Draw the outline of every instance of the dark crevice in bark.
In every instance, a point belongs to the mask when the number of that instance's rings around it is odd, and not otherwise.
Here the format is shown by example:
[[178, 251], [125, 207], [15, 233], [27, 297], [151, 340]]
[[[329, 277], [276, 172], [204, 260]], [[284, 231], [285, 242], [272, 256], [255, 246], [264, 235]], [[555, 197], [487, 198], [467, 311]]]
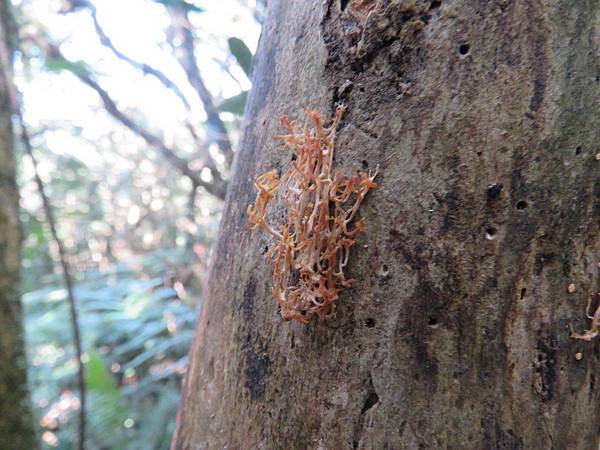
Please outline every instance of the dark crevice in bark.
[[369, 372], [368, 380], [365, 392], [363, 404], [358, 417], [356, 429], [353, 442], [353, 448], [358, 449], [359, 447], [361, 434], [365, 426], [365, 417], [368, 412], [379, 402], [379, 397], [375, 389], [373, 383], [372, 376]]

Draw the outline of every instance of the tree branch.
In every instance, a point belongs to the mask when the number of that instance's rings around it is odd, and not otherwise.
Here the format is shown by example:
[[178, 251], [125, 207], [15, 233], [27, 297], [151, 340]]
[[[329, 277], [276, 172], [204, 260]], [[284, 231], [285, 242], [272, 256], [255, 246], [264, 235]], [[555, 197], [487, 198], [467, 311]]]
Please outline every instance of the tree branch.
[[[148, 64], [140, 62], [129, 57], [115, 47], [112, 41], [101, 26], [97, 17], [97, 10], [94, 4], [88, 0], [78, 0], [75, 11], [84, 8], [89, 9], [94, 25], [97, 34], [101, 43], [120, 59], [146, 74], [152, 75], [162, 83], [167, 88], [173, 92], [183, 103], [188, 115], [191, 111], [191, 107], [185, 96], [176, 84], [161, 71]], [[215, 173], [219, 172], [218, 177], [222, 178], [214, 160], [210, 154], [205, 144], [198, 135], [194, 126], [188, 117], [186, 120], [186, 127], [196, 143], [200, 150], [201, 155], [206, 165], [213, 172], [213, 177], [217, 178]], [[64, 12], [69, 12], [74, 9], [68, 9]]]
[[211, 132], [215, 135], [214, 139], [223, 153], [229, 165], [231, 165], [233, 158], [233, 152], [231, 142], [224, 124], [220, 117], [218, 112], [215, 107], [210, 93], [206, 87], [195, 59], [193, 26], [189, 20], [188, 12], [181, 8], [168, 8], [171, 14], [173, 30], [178, 34], [182, 41], [180, 48], [182, 52], [175, 52], [176, 57], [184, 70], [190, 84], [197, 93], [203, 105], [207, 115], [207, 121]]
[[171, 80], [161, 71], [147, 64], [135, 60], [129, 57], [116, 48], [109, 37], [104, 31], [99, 22], [97, 16], [97, 9], [90, 1], [85, 0], [85, 4], [90, 11], [93, 21], [95, 29], [102, 44], [109, 49], [120, 59], [127, 62], [132, 66], [140, 70], [145, 74], [153, 76], [163, 84], [167, 88], [177, 95], [188, 110], [191, 108], [189, 103], [184, 95], [175, 83]]
[[[72, 74], [85, 84], [95, 90], [100, 97], [107, 112], [133, 132], [141, 137], [150, 145], [158, 150], [165, 159], [179, 171], [190, 179], [192, 183], [202, 187], [208, 192], [218, 198], [224, 200], [226, 192], [226, 183], [216, 168], [210, 166], [210, 160], [207, 166], [210, 170], [214, 181], [209, 183], [202, 180], [196, 172], [190, 169], [186, 160], [177, 155], [175, 151], [169, 147], [158, 137], [126, 115], [119, 109], [115, 102], [106, 90], [104, 90], [85, 70], [70, 70]], [[52, 44], [39, 33], [27, 36], [46, 52], [47, 57], [67, 62], [67, 68], [76, 65], [64, 57], [57, 46]]]
[[88, 76], [81, 74], [75, 74], [81, 81], [96, 91], [100, 97], [107, 112], [119, 121], [129, 129], [141, 137], [150, 145], [154, 147], [177, 169], [191, 180], [193, 184], [203, 187], [206, 191], [222, 200], [225, 198], [225, 189], [223, 181], [218, 173], [213, 172], [214, 183], [208, 183], [201, 179], [197, 173], [189, 168], [187, 161], [180, 157], [158, 137], [138, 124], [128, 117], [119, 109], [114, 101], [106, 91], [95, 81]]

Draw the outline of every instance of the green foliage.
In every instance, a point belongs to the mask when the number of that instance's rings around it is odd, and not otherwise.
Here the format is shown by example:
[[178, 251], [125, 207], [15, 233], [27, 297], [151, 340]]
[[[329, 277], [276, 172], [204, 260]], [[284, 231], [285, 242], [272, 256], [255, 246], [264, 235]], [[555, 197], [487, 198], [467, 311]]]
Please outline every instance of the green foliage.
[[124, 425], [127, 419], [127, 413], [124, 403], [124, 399], [105, 363], [95, 349], [91, 349], [88, 353], [89, 360], [85, 366], [86, 374], [86, 384], [88, 396], [88, 411], [94, 412], [89, 417], [88, 421], [92, 439], [96, 442], [101, 442], [103, 446], [119, 447], [127, 440]]
[[[193, 256], [181, 248], [162, 249], [131, 260], [130, 264], [114, 264], [102, 270], [90, 270], [79, 275], [75, 294], [80, 313], [80, 325], [83, 331], [88, 399], [89, 449], [168, 449], [179, 399], [179, 391], [197, 316], [197, 310], [168, 285], [167, 267], [175, 261], [189, 265]], [[30, 362], [30, 379], [36, 411], [43, 429], [57, 435], [60, 450], [70, 448], [77, 425], [77, 408], [76, 365], [66, 302], [66, 291], [62, 288], [60, 277], [49, 276], [41, 280], [42, 287], [23, 296]]]
[[236, 59], [238, 63], [244, 71], [248, 77], [250, 77], [252, 64], [252, 53], [246, 45], [241, 39], [234, 37], [228, 38], [228, 45], [231, 52]]
[[204, 12], [204, 9], [198, 6], [188, 2], [184, 0], [154, 0], [155, 2], [160, 3], [168, 7], [177, 8], [192, 12]]
[[90, 68], [85, 62], [81, 61], [72, 62], [61, 58], [45, 58], [45, 64], [46, 68], [52, 71], [59, 72], [65, 70], [70, 72], [77, 76], [84, 76], [88, 77], [92, 75], [92, 72]]
[[218, 111], [223, 112], [228, 112], [239, 115], [243, 115], [248, 93], [247, 91], [244, 91], [239, 94], [224, 100], [218, 107]]

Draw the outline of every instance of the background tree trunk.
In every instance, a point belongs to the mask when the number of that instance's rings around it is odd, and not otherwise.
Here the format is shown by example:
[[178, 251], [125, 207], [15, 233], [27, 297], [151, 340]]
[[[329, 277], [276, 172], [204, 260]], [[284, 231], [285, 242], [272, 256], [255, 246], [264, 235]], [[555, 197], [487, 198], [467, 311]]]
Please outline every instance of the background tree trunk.
[[20, 267], [21, 233], [19, 223], [19, 197], [16, 180], [13, 146], [14, 139], [11, 118], [13, 106], [8, 86], [13, 82], [6, 78], [12, 76], [12, 67], [11, 40], [16, 38], [11, 19], [10, 0], [1, 0], [0, 5], [0, 188], [0, 449], [35, 449], [36, 445], [27, 387], [26, 364], [23, 336], [21, 307], [19, 293], [20, 283], [19, 279]]
[[[595, 449], [598, 445], [600, 413], [599, 344], [569, 339], [568, 323], [580, 331], [588, 326], [583, 314], [589, 296], [598, 302], [600, 247], [600, 162], [595, 159], [600, 135], [600, 3], [596, 1], [468, 1], [272, 0], [254, 68], [254, 85], [246, 111], [246, 125], [236, 164], [195, 341], [173, 449], [321, 448], [410, 449]], [[271, 296], [271, 265], [264, 256], [270, 238], [245, 231], [245, 208], [255, 199], [254, 178], [267, 170], [287, 168], [290, 156], [272, 137], [281, 132], [277, 118], [283, 113], [300, 116], [306, 106], [330, 114], [339, 100], [349, 106], [335, 144], [337, 165], [347, 173], [380, 165], [379, 188], [370, 193], [360, 211], [368, 226], [353, 251], [349, 275], [357, 281], [341, 295], [335, 322], [305, 325], [282, 322]], [[572, 282], [577, 292], [566, 292]]]

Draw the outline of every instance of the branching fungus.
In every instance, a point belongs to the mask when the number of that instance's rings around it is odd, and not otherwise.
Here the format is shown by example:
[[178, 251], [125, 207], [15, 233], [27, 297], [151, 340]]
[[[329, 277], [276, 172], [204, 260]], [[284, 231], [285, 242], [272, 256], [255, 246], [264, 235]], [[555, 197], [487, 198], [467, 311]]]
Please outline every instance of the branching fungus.
[[582, 334], [575, 332], [572, 326], [569, 324], [571, 333], [569, 337], [576, 339], [582, 340], [590, 342], [599, 335], [600, 331], [600, 304], [596, 309], [593, 315], [590, 315], [590, 310], [592, 299], [589, 297], [586, 309], [586, 316], [591, 322], [590, 329], [585, 329]]
[[[338, 107], [331, 125], [324, 128], [320, 115], [315, 111], [307, 111], [304, 126], [289, 120], [287, 116], [281, 117], [281, 124], [289, 131], [286, 135], [278, 136], [292, 152], [292, 166], [279, 178], [275, 170], [259, 176], [255, 183], [258, 192], [254, 206], [250, 205], [247, 211], [250, 229], [260, 228], [272, 235], [276, 241], [268, 255], [274, 263], [274, 279], [273, 294], [284, 319], [308, 323], [314, 314], [320, 318], [334, 314], [340, 290], [354, 281], [345, 278], [344, 271], [348, 263], [349, 253], [357, 234], [365, 229], [364, 218], [352, 224], [360, 205], [368, 191], [377, 186], [374, 180], [377, 173], [372, 174], [359, 171], [352, 178], [332, 170], [336, 129], [344, 111], [344, 107]], [[274, 225], [267, 218], [269, 204], [273, 205], [279, 196], [287, 210], [287, 223]]]

